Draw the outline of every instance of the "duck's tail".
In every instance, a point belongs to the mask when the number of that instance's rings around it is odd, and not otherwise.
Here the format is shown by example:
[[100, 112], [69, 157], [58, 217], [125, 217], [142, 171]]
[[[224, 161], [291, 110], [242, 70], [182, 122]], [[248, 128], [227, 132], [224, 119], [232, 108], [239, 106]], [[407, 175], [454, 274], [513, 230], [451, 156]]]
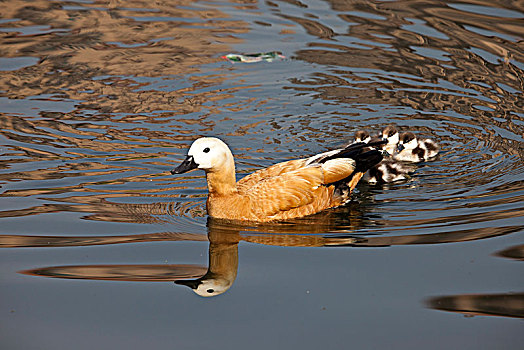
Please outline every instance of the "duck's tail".
[[335, 186], [335, 195], [339, 198], [342, 203], [349, 201], [350, 194], [354, 189], [367, 170], [379, 163], [383, 159], [382, 146], [387, 143], [387, 140], [378, 140], [367, 143], [359, 142], [348, 145], [343, 148], [326, 152], [309, 158], [305, 165], [323, 164], [334, 159], [349, 158], [355, 161], [355, 168], [350, 176], [333, 183]]
[[355, 157], [356, 165], [355, 172], [362, 172], [364, 173], [371, 168], [379, 163], [383, 160], [383, 155], [381, 151], [375, 149], [371, 149], [363, 152], [359, 154]]
[[378, 164], [383, 160], [383, 156], [381, 152], [375, 149], [371, 149], [356, 155], [353, 159], [355, 160], [356, 164], [355, 170], [349, 180], [346, 182], [349, 188], [350, 193], [353, 191], [357, 184], [365, 173], [371, 168]]
[[355, 169], [351, 176], [336, 183], [335, 188], [336, 193], [341, 197], [343, 202], [346, 202], [350, 200], [350, 196], [356, 186], [365, 173], [383, 160], [383, 153], [374, 147], [385, 143], [382, 141], [377, 141], [376, 144], [369, 144], [362, 146], [354, 147], [360, 144], [354, 144], [347, 147], [340, 153], [350, 158], [355, 159]]
[[373, 141], [366, 143], [361, 142], [355, 143], [349, 145], [344, 148], [337, 150], [337, 152], [329, 153], [329, 152], [325, 154], [329, 154], [318, 161], [320, 162], [324, 162], [331, 159], [338, 158], [351, 158], [358, 162], [360, 158], [361, 161], [368, 157], [362, 155], [366, 153], [374, 150], [378, 151], [382, 148], [381, 146], [387, 143], [387, 140], [381, 140]]

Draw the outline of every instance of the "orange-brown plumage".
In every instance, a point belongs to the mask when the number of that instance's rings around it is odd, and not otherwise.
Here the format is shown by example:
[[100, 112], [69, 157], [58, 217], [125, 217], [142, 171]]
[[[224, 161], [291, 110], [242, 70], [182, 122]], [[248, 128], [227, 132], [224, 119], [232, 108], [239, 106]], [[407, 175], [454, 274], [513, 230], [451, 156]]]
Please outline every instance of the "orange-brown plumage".
[[[364, 147], [352, 145], [349, 151], [345, 149], [328, 152], [313, 157], [283, 162], [255, 172], [236, 182], [233, 156], [225, 143], [215, 138], [200, 138], [193, 143], [184, 162], [171, 173], [180, 173], [199, 168], [206, 172], [209, 194], [207, 205], [208, 214], [213, 217], [225, 219], [249, 221], [267, 221], [282, 220], [310, 215], [332, 207], [338, 206], [347, 201], [349, 194], [367, 168], [379, 162], [383, 158], [378, 151], [364, 152]], [[367, 160], [366, 168], [359, 169], [359, 156]]]

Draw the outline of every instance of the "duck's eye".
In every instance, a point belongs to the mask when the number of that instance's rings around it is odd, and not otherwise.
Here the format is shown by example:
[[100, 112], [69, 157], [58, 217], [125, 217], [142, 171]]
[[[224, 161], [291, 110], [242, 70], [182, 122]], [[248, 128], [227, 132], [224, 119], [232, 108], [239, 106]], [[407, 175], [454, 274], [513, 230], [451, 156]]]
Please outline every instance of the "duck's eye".
[[208, 289], [207, 292], [211, 294], [212, 293], [214, 292], [214, 289]]
[[210, 150], [209, 146], [208, 148], [207, 146], [203, 151], [204, 153], [208, 153]]

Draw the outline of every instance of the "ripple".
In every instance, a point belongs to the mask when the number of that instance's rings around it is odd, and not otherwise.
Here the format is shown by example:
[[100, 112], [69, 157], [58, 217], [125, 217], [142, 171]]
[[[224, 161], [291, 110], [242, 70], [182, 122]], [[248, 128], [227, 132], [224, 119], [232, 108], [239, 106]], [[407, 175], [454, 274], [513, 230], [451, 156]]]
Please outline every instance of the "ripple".
[[[150, 347], [223, 348], [246, 343], [251, 348], [268, 347], [282, 340], [270, 332], [305, 335], [284, 338], [292, 347], [315, 348], [350, 339], [355, 348], [420, 348], [435, 339], [442, 348], [512, 348], [523, 338], [517, 327], [523, 316], [521, 264], [524, 256], [524, 93], [523, 11], [521, 2], [463, 0], [451, 3], [432, 0], [394, 1], [243, 1], [225, 2], [155, 1], [11, 1], [1, 9], [0, 32], [0, 231], [4, 343], [36, 348], [47, 342], [57, 349], [71, 347], [71, 339], [80, 344], [91, 329], [89, 347], [120, 347], [141, 342]], [[389, 125], [438, 141], [442, 150], [435, 159], [415, 165], [410, 179], [383, 185], [360, 183], [348, 204], [304, 218], [265, 224], [210, 219], [206, 212], [207, 185], [203, 171], [172, 176], [169, 171], [183, 160], [192, 141], [201, 136], [217, 136], [228, 142], [236, 158], [237, 178], [278, 162], [314, 154], [345, 145], [359, 128], [375, 132]], [[230, 52], [251, 53], [281, 51], [287, 59], [257, 64], [231, 64], [220, 57]], [[238, 321], [264, 322], [264, 341], [257, 326], [238, 328]], [[193, 292], [200, 296], [221, 296], [210, 301], [193, 297]], [[215, 322], [218, 310], [226, 311], [219, 324]]]
[[[523, 231], [524, 110], [521, 99], [524, 57], [520, 45], [522, 15], [512, 4], [482, 6], [466, 3], [443, 5], [435, 1], [392, 2], [272, 3], [240, 5], [210, 4], [175, 6], [137, 1], [129, 8], [87, 3], [75, 4], [38, 2], [32, 7], [15, 1], [1, 21], [2, 59], [8, 66], [0, 77], [0, 181], [2, 202], [0, 220], [7, 223], [0, 247], [64, 247], [178, 240], [174, 232], [196, 241], [223, 233], [231, 239], [227, 244], [250, 243], [290, 247], [371, 247], [462, 242], [491, 239]], [[301, 219], [262, 225], [208, 220], [205, 209], [206, 187], [204, 175], [195, 172], [174, 177], [166, 172], [182, 159], [191, 141], [202, 135], [217, 135], [230, 143], [237, 161], [238, 177], [274, 163], [336, 148], [350, 140], [359, 128], [375, 132], [390, 124], [439, 141], [442, 150], [436, 159], [418, 165], [410, 180], [381, 186], [361, 184], [348, 205]], [[291, 59], [257, 65], [231, 65], [218, 58], [228, 52], [260, 51], [260, 42], [273, 45], [265, 51], [280, 50]], [[76, 275], [77, 265], [73, 269], [55, 267], [44, 271], [49, 275]], [[110, 267], [101, 274], [126, 274], [127, 265]], [[85, 278], [97, 277], [89, 270]]]

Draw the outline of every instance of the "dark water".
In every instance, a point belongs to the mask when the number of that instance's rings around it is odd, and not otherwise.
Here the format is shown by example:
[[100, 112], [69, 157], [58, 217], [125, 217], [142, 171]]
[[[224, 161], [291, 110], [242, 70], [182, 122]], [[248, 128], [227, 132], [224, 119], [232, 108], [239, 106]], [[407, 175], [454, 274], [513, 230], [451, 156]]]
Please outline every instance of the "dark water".
[[[1, 262], [0, 343], [3, 349], [85, 349], [100, 348], [261, 349], [270, 348], [443, 349], [522, 349], [524, 307], [524, 102], [523, 2], [516, 1], [372, 1], [262, 1], [258, 2], [124, 1], [11, 1], [3, 2], [0, 23], [0, 230]], [[439, 141], [443, 149], [436, 160], [419, 165], [411, 180], [377, 187], [361, 183], [351, 204], [303, 219], [271, 225], [234, 226], [207, 218], [205, 211], [206, 186], [202, 173], [173, 176], [167, 172], [182, 160], [190, 142], [201, 135], [219, 136], [232, 147], [240, 176], [279, 161], [309, 155], [342, 145], [360, 128], [377, 131], [390, 124]], [[287, 58], [269, 63], [231, 64], [220, 57], [226, 53], [281, 51]], [[201, 298], [188, 288], [196, 280], [214, 284], [218, 297]]]

